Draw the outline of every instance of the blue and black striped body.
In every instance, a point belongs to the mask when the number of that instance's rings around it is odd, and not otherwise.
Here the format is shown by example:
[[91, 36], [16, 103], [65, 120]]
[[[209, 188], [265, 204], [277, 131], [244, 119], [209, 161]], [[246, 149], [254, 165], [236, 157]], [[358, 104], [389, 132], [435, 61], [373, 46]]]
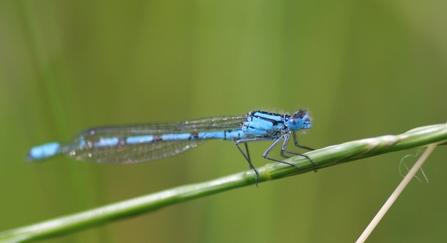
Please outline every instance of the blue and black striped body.
[[[299, 130], [312, 128], [310, 117], [307, 110], [300, 110], [292, 115], [271, 113], [264, 111], [252, 111], [243, 116], [209, 118], [175, 123], [141, 125], [106, 127], [101, 127], [84, 130], [67, 143], [54, 142], [32, 148], [28, 154], [27, 159], [32, 161], [46, 159], [59, 154], [64, 154], [76, 159], [101, 163], [113, 163], [118, 164], [135, 163], [160, 159], [178, 154], [195, 147], [204, 141], [210, 139], [217, 139], [234, 141], [252, 167], [247, 149], [247, 155], [241, 150], [238, 144], [264, 140], [283, 140], [287, 142], [290, 135]], [[264, 158], [277, 143], [276, 141], [266, 152]], [[295, 142], [298, 146], [295, 136]]]

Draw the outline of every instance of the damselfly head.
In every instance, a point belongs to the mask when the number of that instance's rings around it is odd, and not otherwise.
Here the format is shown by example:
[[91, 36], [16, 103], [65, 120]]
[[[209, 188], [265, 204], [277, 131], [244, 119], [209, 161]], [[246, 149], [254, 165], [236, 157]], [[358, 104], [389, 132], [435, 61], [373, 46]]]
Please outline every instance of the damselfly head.
[[295, 131], [297, 131], [301, 129], [309, 129], [312, 127], [311, 120], [310, 116], [307, 110], [300, 110], [296, 112], [295, 111], [294, 115], [290, 116], [288, 120], [286, 121], [286, 125], [288, 126], [290, 130]]

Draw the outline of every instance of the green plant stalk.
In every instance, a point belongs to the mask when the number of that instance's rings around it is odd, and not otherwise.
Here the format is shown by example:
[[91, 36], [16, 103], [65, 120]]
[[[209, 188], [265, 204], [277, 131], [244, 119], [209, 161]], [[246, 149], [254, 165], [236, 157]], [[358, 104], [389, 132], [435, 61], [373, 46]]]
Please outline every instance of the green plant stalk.
[[[251, 170], [204, 182], [182, 186], [139, 197], [89, 210], [10, 230], [0, 233], [0, 242], [22, 242], [53, 237], [115, 220], [148, 212], [174, 204], [214, 194], [236, 188], [255, 184], [255, 173]], [[287, 160], [297, 165], [300, 169], [280, 163], [271, 163], [257, 169], [259, 173], [258, 183], [308, 172], [356, 160], [391, 152], [414, 148], [447, 141], [447, 124], [441, 124], [417, 128], [398, 135], [388, 135], [372, 138], [363, 139], [327, 147], [306, 153], [318, 165], [314, 166], [309, 160], [300, 156], [296, 156]]]

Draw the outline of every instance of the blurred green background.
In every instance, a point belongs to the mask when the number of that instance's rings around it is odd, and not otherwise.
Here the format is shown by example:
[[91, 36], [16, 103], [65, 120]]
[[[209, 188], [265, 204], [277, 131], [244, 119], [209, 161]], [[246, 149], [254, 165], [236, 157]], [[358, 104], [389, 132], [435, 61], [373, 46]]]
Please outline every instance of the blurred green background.
[[[1, 1], [0, 6], [0, 121], [0, 231], [25, 225], [181, 185], [209, 180], [247, 169], [247, 164], [231, 142], [210, 141], [187, 153], [159, 161], [132, 165], [103, 165], [84, 163], [61, 157], [40, 164], [24, 162], [29, 147], [52, 141], [66, 141], [83, 129], [99, 125], [170, 122], [214, 116], [239, 115], [257, 109], [292, 112], [301, 108], [309, 108], [313, 116], [313, 129], [299, 137], [302, 144], [317, 148], [366, 137], [400, 133], [419, 126], [446, 122], [447, 60], [447, 3], [442, 1], [271, 1]], [[204, 198], [53, 239], [44, 242], [354, 242], [402, 178], [399, 172], [399, 160], [413, 150], [379, 156], [294, 177], [240, 189]], [[447, 150], [440, 146], [424, 167], [430, 183], [413, 181], [373, 233], [368, 242], [445, 242], [447, 218]], [[257, 167], [267, 163], [261, 156], [269, 143], [251, 145], [251, 153]], [[404, 160], [410, 165], [415, 158]]]

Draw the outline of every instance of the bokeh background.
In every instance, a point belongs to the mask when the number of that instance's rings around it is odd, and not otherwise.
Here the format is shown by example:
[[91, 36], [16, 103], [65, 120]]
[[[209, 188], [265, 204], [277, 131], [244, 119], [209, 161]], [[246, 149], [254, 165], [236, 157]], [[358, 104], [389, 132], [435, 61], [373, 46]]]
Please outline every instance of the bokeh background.
[[[52, 141], [66, 141], [85, 128], [101, 125], [170, 122], [214, 116], [239, 115], [257, 109], [292, 112], [301, 108], [309, 108], [313, 116], [313, 129], [299, 137], [302, 144], [317, 148], [366, 137], [401, 133], [418, 126], [443, 123], [447, 120], [446, 96], [447, 84], [447, 1], [268, 1], [258, 0], [236, 1], [44, 1], [1, 1], [0, 9], [0, 231], [6, 230], [181, 185], [209, 180], [248, 169], [246, 163], [232, 142], [210, 141], [187, 153], [159, 161], [132, 165], [102, 165], [79, 162], [63, 157], [40, 163], [26, 163], [25, 156], [30, 147]], [[306, 174], [214, 195], [53, 239], [45, 242], [354, 242], [402, 178], [399, 172], [399, 162], [406, 154], [415, 154], [415, 149], [362, 160]], [[430, 182], [413, 180], [370, 237], [369, 242], [445, 242], [447, 218], [447, 149], [439, 147], [424, 168]], [[254, 162], [259, 167], [267, 162], [260, 156], [269, 143], [251, 145]], [[406, 163], [410, 166], [416, 159], [407, 158]]]

